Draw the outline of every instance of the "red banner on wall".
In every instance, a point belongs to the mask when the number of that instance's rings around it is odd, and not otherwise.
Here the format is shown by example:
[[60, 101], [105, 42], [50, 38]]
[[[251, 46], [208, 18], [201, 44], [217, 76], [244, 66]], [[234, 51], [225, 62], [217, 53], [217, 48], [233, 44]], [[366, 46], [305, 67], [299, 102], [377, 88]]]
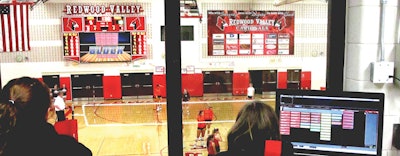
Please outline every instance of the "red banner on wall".
[[294, 55], [294, 11], [249, 11], [227, 10], [210, 10], [207, 12], [208, 22], [208, 56], [227, 55]]
[[63, 32], [78, 32], [83, 31], [83, 18], [81, 17], [73, 17], [67, 16], [69, 17], [62, 17], [63, 22], [62, 20], [63, 27], [62, 25]]
[[144, 31], [145, 29], [145, 17], [143, 16], [131, 16], [129, 17], [125, 17], [126, 19], [126, 30], [131, 31]]

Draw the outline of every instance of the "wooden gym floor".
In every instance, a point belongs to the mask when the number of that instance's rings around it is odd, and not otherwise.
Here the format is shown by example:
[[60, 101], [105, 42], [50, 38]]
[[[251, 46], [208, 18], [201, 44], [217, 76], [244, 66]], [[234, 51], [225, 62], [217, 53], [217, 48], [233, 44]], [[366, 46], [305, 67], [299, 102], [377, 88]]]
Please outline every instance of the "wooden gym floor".
[[[68, 101], [67, 105], [74, 105], [74, 119], [78, 119], [78, 140], [93, 151], [93, 156], [168, 156], [168, 140], [166, 107], [165, 98], [161, 104], [162, 108], [159, 112], [155, 109], [158, 102], [154, 102], [152, 98], [130, 98], [121, 100], [84, 100]], [[207, 105], [212, 106], [216, 117], [216, 119], [212, 124], [210, 129], [218, 128], [223, 139], [220, 143], [221, 147], [221, 151], [225, 151], [227, 147], [226, 140], [226, 136], [235, 119], [237, 113], [247, 101], [245, 96], [222, 96], [209, 95], [202, 97], [192, 97], [190, 103], [184, 104], [182, 116], [183, 122], [183, 153], [202, 153], [202, 156], [206, 156], [207, 152], [205, 148], [201, 149], [193, 149], [195, 142], [197, 130], [197, 124], [196, 117], [199, 111], [206, 108]], [[274, 107], [275, 95], [258, 95], [255, 99], [261, 100]], [[50, 112], [49, 122], [54, 124], [56, 116]], [[72, 114], [68, 114], [68, 119], [72, 119]], [[198, 146], [206, 142], [197, 142]]]

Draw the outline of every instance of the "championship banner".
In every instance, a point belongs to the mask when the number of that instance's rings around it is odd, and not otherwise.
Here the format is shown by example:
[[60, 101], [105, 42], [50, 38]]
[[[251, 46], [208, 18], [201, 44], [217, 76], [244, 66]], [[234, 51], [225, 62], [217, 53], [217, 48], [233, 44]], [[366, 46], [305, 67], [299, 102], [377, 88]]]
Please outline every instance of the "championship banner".
[[63, 39], [64, 51], [64, 56], [65, 58], [69, 58], [71, 60], [79, 61], [80, 50], [80, 46], [78, 33], [64, 33], [63, 35], [64, 41]]
[[132, 32], [132, 60], [135, 60], [140, 59], [146, 57], [147, 51], [147, 41], [146, 32]]
[[208, 55], [213, 56], [230, 55], [228, 56], [247, 55], [294, 55], [294, 11], [250, 11], [228, 10], [207, 10], [208, 28]]

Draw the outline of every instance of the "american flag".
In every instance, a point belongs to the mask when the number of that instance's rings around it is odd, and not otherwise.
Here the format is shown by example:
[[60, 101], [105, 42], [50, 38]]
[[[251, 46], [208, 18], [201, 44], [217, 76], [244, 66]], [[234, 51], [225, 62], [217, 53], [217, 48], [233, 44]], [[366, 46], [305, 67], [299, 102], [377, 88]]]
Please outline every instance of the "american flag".
[[14, 1], [13, 2], [4, 4], [5, 3], [0, 3], [0, 52], [26, 51], [30, 51], [29, 32], [29, 11], [31, 3], [23, 2], [19, 3]]

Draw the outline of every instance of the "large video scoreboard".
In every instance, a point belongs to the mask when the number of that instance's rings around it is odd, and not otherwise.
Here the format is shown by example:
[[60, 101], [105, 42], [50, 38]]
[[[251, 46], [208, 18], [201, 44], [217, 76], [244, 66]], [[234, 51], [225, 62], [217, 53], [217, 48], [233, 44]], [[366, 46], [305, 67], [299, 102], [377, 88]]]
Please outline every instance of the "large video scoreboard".
[[[147, 41], [145, 25], [145, 17], [136, 14], [134, 15], [121, 15], [116, 13], [130, 13], [134, 10], [127, 10], [126, 6], [117, 6], [113, 5], [108, 7], [102, 6], [95, 7], [91, 10], [97, 10], [107, 12], [112, 12], [113, 14], [90, 16], [90, 7], [85, 13], [84, 6], [71, 6], [67, 5], [65, 11], [67, 15], [62, 17], [62, 26], [64, 54], [64, 58], [77, 61], [83, 63], [106, 62], [125, 62], [144, 57], [147, 55]], [[70, 15], [74, 13], [77, 14], [82, 13], [82, 16]], [[131, 8], [140, 9], [138, 6], [131, 6]], [[141, 11], [137, 11], [133, 13], [138, 13]]]

